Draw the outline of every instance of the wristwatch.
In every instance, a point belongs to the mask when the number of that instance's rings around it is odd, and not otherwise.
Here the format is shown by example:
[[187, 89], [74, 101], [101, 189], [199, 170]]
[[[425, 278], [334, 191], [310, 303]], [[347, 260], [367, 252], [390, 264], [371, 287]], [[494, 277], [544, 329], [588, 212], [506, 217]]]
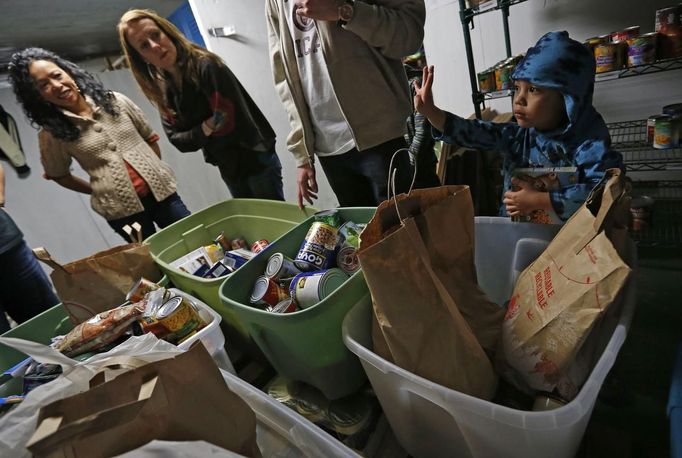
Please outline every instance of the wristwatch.
[[338, 8], [339, 15], [339, 19], [337, 23], [339, 26], [343, 26], [350, 22], [353, 19], [355, 11], [354, 8], [355, 0], [345, 0], [343, 4], [341, 4]]

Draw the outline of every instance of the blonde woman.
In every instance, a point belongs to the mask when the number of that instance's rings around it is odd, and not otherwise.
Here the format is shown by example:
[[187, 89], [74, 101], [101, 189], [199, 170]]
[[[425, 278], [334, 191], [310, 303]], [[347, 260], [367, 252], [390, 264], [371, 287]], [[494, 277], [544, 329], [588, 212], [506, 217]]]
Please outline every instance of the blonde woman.
[[275, 152], [275, 133], [260, 110], [233, 74], [218, 56], [188, 41], [173, 24], [149, 10], [130, 10], [123, 15], [118, 25], [120, 42], [134, 76], [144, 93], [160, 111], [165, 132], [171, 142], [183, 153], [202, 149], [207, 162], [217, 166], [233, 197], [284, 200], [280, 162]]

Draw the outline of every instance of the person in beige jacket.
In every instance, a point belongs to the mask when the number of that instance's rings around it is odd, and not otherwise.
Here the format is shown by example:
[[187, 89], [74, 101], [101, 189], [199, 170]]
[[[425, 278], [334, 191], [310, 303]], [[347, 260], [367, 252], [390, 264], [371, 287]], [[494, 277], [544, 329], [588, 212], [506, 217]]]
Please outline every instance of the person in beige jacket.
[[[162, 228], [190, 214], [176, 191], [176, 180], [169, 166], [160, 160], [159, 137], [154, 132], [140, 109], [124, 95], [106, 89], [91, 75], [73, 63], [41, 48], [28, 48], [12, 55], [9, 68], [9, 80], [26, 115], [33, 124], [41, 127], [39, 134], [40, 153], [46, 177], [71, 190], [90, 195], [93, 209], [107, 220], [108, 224], [126, 240], [123, 226], [137, 222], [141, 224], [144, 239], [155, 232], [155, 224]], [[91, 180], [87, 181], [71, 174], [70, 166], [74, 158], [88, 174]]]
[[[404, 139], [405, 120], [412, 110], [409, 87], [400, 58], [415, 52], [422, 45], [425, 8], [423, 0], [267, 0], [266, 9], [271, 62], [276, 89], [289, 116], [291, 128], [287, 141], [288, 148], [295, 158], [298, 168], [297, 184], [299, 206], [305, 201], [312, 203], [318, 190], [314, 163], [316, 155], [341, 206], [376, 206], [387, 197], [388, 168], [394, 153], [406, 147]], [[396, 184], [399, 192], [409, 186], [409, 163], [406, 149], [394, 158], [397, 165]]]

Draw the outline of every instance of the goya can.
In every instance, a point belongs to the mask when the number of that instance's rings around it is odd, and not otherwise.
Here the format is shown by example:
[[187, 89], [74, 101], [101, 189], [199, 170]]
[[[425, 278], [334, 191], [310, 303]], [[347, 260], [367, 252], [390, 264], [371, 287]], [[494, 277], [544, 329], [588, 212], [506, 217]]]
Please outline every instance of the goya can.
[[672, 117], [668, 115], [662, 115], [656, 119], [656, 123], [654, 133], [653, 147], [657, 149], [668, 149], [673, 147], [673, 141], [672, 137], [673, 133], [673, 128]]
[[265, 276], [276, 281], [280, 281], [283, 279], [292, 278], [302, 271], [296, 267], [293, 260], [280, 253], [274, 253], [269, 259], [265, 271]]
[[262, 240], [255, 241], [250, 250], [254, 253], [259, 253], [269, 245], [269, 241], [264, 239]]
[[265, 276], [260, 276], [255, 280], [253, 291], [250, 298], [250, 302], [254, 304], [275, 306], [280, 302], [289, 297], [289, 293], [287, 290], [271, 279]]
[[139, 321], [144, 332], [151, 332], [161, 339], [167, 340], [172, 343], [177, 343], [186, 336], [202, 327], [204, 323], [194, 306], [190, 302], [179, 296], [174, 296], [164, 303], [156, 312], [153, 316], [144, 315]]
[[156, 290], [160, 288], [157, 284], [145, 278], [141, 277], [134, 285], [131, 289], [126, 296], [126, 301], [134, 302], [138, 302], [144, 299], [145, 295], [150, 292]]
[[345, 274], [351, 275], [356, 272], [360, 269], [360, 265], [359, 260], [357, 254], [357, 248], [348, 245], [341, 248], [338, 253], [337, 258], [337, 265]]
[[312, 222], [312, 224], [305, 238], [302, 243], [294, 261], [296, 266], [303, 271], [312, 271], [325, 269], [332, 265], [334, 258], [334, 252], [336, 247], [338, 228], [319, 221]]
[[290, 294], [295, 303], [302, 309], [310, 307], [318, 303], [327, 297], [347, 280], [349, 276], [336, 267], [331, 269], [315, 272], [305, 272], [297, 275], [292, 281], [290, 287]]
[[628, 56], [627, 63], [629, 67], [654, 63], [656, 59], [657, 40], [658, 34], [655, 32], [631, 38], [627, 40], [628, 46]]

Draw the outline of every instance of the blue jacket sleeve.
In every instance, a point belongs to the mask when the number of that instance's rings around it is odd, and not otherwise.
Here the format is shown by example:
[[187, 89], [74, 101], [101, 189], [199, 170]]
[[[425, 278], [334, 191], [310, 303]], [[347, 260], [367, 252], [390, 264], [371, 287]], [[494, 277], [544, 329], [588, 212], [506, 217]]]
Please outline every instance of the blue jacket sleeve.
[[482, 150], [495, 150], [505, 154], [511, 150], [511, 145], [514, 141], [521, 128], [517, 125], [512, 123], [496, 123], [472, 119], [465, 119], [448, 112], [446, 112], [446, 120], [443, 131], [441, 132], [435, 128], [431, 129], [434, 139], [442, 141], [446, 143], [455, 144], [470, 148]]
[[606, 170], [612, 168], [619, 168], [624, 171], [623, 159], [620, 153], [612, 149], [602, 140], [588, 140], [578, 147], [575, 154], [575, 163], [578, 169], [579, 177], [579, 184], [567, 186], [555, 191], [550, 191], [550, 198], [554, 209], [558, 216], [564, 221], [570, 218], [583, 204], [596, 184], [601, 180]]

